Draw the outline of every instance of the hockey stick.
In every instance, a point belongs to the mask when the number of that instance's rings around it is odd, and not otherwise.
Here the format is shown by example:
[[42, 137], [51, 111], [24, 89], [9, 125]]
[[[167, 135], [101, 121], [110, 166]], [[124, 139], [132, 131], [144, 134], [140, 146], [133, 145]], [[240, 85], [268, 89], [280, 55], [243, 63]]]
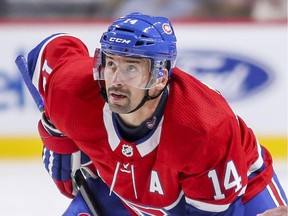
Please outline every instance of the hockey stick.
[[77, 170], [76, 171], [74, 175], [74, 181], [77, 187], [86, 203], [91, 212], [92, 212], [93, 216], [101, 216], [102, 214], [100, 209], [101, 209], [98, 205], [92, 193], [89, 189], [89, 187], [86, 180], [89, 176], [85, 171], [86, 170], [81, 168]]
[[[75, 172], [74, 177], [73, 179], [77, 187], [86, 203], [93, 215], [94, 216], [101, 216], [100, 209], [92, 193], [89, 189], [89, 187], [86, 181], [87, 175], [83, 175], [85, 174], [80, 168]], [[29, 74], [27, 62], [24, 56], [20, 55], [16, 58], [15, 62], [19, 70], [28, 89], [32, 97], [41, 113], [44, 111], [44, 102], [39, 92], [34, 85]]]
[[28, 66], [24, 56], [20, 55], [16, 58], [15, 62], [20, 72], [27, 87], [39, 110], [42, 112], [44, 111], [44, 103], [42, 98], [39, 92], [33, 84], [30, 76], [28, 70]]

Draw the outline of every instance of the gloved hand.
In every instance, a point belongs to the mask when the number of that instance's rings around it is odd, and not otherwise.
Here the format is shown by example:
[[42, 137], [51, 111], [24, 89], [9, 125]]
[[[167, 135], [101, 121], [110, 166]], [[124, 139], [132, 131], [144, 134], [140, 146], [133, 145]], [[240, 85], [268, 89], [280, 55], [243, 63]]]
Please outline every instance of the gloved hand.
[[44, 146], [43, 151], [43, 161], [46, 169], [52, 178], [61, 193], [70, 198], [73, 198], [78, 192], [76, 188], [73, 183], [72, 179], [76, 170], [80, 168], [80, 167], [84, 167], [87, 171], [92, 174], [89, 175], [96, 178], [96, 170], [90, 159], [87, 155], [80, 151], [75, 152], [70, 154], [59, 154], [52, 151], [48, 149]]
[[42, 141], [44, 145], [42, 155], [44, 164], [46, 169], [52, 178], [61, 193], [70, 198], [72, 198], [78, 193], [76, 186], [74, 186], [73, 180], [74, 172], [81, 167], [85, 168], [92, 178], [97, 178], [96, 170], [93, 164], [90, 159], [86, 154], [79, 150], [76, 144], [69, 138], [56, 129], [50, 121], [43, 115], [41, 121], [39, 121], [38, 128]]

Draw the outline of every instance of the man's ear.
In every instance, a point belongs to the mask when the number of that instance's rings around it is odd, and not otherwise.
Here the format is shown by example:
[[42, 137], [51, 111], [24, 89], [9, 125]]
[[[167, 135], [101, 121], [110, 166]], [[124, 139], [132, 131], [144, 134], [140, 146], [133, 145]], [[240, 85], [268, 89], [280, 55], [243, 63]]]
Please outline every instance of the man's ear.
[[166, 69], [164, 69], [164, 73], [162, 77], [157, 80], [156, 89], [158, 90], [162, 90], [167, 85], [168, 79], [168, 70]]

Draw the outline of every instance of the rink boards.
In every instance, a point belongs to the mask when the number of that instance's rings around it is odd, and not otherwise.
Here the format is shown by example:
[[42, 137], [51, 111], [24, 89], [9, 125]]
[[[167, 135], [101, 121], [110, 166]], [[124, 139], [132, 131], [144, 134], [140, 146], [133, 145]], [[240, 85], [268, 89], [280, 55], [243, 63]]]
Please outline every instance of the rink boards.
[[[287, 41], [286, 22], [263, 23], [251, 22], [193, 22], [188, 21], [184, 22], [175, 22], [174, 27], [178, 41], [178, 51], [179, 55], [177, 66], [187, 71], [209, 85], [220, 91], [228, 101], [235, 112], [244, 119], [247, 124], [253, 129], [261, 144], [268, 148], [274, 157], [287, 158]], [[70, 22], [56, 21], [52, 22], [20, 21], [0, 21], [0, 51], [0, 99], [0, 158], [28, 158], [41, 156], [42, 145], [37, 132], [37, 125], [40, 115], [24, 85], [14, 62], [15, 58], [20, 54], [26, 55], [33, 48], [45, 37], [57, 32], [66, 32], [77, 36], [85, 42], [92, 56], [95, 48], [99, 45], [99, 39], [102, 33], [107, 27], [109, 22], [90, 21], [85, 22], [81, 21]]]

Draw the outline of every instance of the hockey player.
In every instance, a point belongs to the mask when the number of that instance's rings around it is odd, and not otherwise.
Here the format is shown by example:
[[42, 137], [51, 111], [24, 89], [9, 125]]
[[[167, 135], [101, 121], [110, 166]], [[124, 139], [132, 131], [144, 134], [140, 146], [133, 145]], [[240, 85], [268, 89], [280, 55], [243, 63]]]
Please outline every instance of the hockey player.
[[234, 113], [220, 93], [174, 66], [177, 55], [175, 34], [169, 19], [162, 17], [153, 17], [137, 13], [132, 13], [115, 21], [101, 37], [101, 49], [96, 49], [94, 58], [90, 57], [86, 46], [76, 37], [66, 34], [56, 34], [48, 37], [29, 53], [28, 58], [29, 73], [34, 84], [44, 99], [45, 109], [38, 128], [44, 145], [43, 160], [46, 168], [62, 193], [74, 200], [63, 215], [92, 215], [81, 194], [74, 189], [71, 176], [80, 167], [84, 167], [90, 177], [86, 179], [103, 215], [158, 215], [188, 216], [192, 215], [243, 216], [254, 216], [274, 207], [287, 205], [287, 199], [273, 169], [271, 155], [257, 140], [251, 129]]

